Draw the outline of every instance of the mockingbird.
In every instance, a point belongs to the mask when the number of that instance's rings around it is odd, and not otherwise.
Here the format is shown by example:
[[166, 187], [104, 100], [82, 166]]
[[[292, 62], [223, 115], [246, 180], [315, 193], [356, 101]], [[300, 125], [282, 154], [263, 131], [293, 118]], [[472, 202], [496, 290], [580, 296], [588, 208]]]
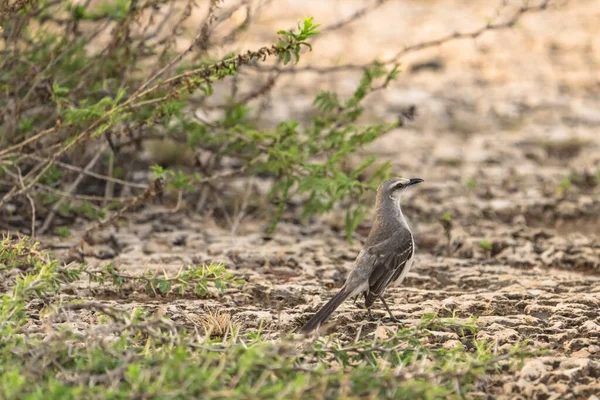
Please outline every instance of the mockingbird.
[[387, 287], [400, 284], [412, 265], [414, 252], [414, 240], [400, 207], [400, 197], [409, 186], [422, 182], [420, 178], [407, 179], [403, 178], [393, 178], [383, 182], [377, 190], [376, 203], [376, 212], [373, 226], [361, 251], [355, 261], [354, 266], [341, 290], [302, 327], [299, 332], [304, 333], [309, 333], [324, 323], [345, 299], [364, 294], [366, 308], [370, 319], [373, 319], [370, 309], [377, 298], [381, 299], [392, 321], [396, 321], [382, 295]]

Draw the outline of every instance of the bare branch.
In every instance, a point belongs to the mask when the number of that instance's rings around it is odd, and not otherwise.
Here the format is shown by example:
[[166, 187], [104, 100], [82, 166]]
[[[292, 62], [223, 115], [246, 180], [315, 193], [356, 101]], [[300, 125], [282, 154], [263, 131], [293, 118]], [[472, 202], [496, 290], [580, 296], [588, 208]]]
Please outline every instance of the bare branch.
[[398, 63], [405, 55], [426, 49], [440, 46], [453, 41], [465, 39], [475, 39], [489, 31], [508, 29], [514, 27], [525, 14], [544, 11], [550, 6], [550, 0], [544, 0], [536, 5], [529, 5], [525, 4], [519, 8], [511, 18], [504, 22], [496, 23], [489, 23], [475, 30], [467, 32], [456, 32], [439, 38], [434, 40], [426, 41], [407, 46], [397, 52], [394, 56], [383, 61], [377, 61], [365, 64], [350, 64], [322, 67], [309, 66], [291, 69], [286, 69], [275, 66], [268, 67], [268, 66], [253, 65], [252, 68], [262, 72], [270, 72], [275, 71], [287, 74], [293, 74], [306, 72], [327, 73], [354, 70], [361, 70], [371, 67], [377, 63], [385, 65]]

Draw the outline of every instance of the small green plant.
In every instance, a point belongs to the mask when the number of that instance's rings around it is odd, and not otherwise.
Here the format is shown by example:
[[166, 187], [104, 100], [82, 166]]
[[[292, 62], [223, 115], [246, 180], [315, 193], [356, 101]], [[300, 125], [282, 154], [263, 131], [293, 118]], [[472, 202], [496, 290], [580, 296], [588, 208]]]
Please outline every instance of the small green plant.
[[100, 268], [91, 269], [84, 266], [75, 268], [61, 269], [61, 273], [69, 276], [74, 275], [79, 276], [83, 274], [88, 276], [89, 281], [103, 285], [110, 283], [119, 293], [126, 287], [131, 290], [141, 291], [154, 296], [160, 295], [165, 296], [173, 294], [180, 295], [191, 294], [202, 297], [208, 296], [210, 287], [221, 291], [232, 285], [239, 285], [245, 282], [231, 273], [221, 264], [210, 263], [205, 265], [182, 267], [177, 274], [169, 275], [165, 272], [149, 270], [142, 274], [133, 275], [122, 272], [111, 263]]
[[484, 239], [479, 242], [480, 247], [485, 250], [487, 251], [491, 251], [492, 249], [493, 243], [488, 240]]
[[451, 223], [452, 219], [452, 216], [450, 211], [446, 211], [442, 216], [440, 219], [442, 222], [447, 224]]
[[452, 232], [453, 226], [452, 219], [450, 211], [446, 211], [440, 218], [440, 222], [444, 230], [446, 238], [446, 252], [449, 257], [452, 253]]
[[557, 189], [557, 191], [558, 195], [562, 196], [564, 195], [571, 189], [572, 185], [571, 179], [568, 177], [564, 177], [561, 181]]
[[63, 175], [63, 173], [59, 168], [55, 166], [51, 166], [44, 174], [44, 175], [40, 177], [40, 183], [48, 185], [51, 185], [58, 182], [62, 179]]
[[449, 331], [456, 332], [460, 337], [471, 336], [475, 336], [479, 330], [479, 326], [477, 324], [477, 319], [473, 317], [466, 319], [459, 319], [454, 315], [450, 318], [441, 318], [435, 313], [427, 313], [422, 316], [422, 318], [418, 326], [420, 329], [424, 329], [442, 331]]
[[105, 211], [96, 207], [92, 205], [87, 201], [83, 201], [70, 209], [76, 214], [93, 221], [95, 220], [99, 220], [105, 216]]
[[70, 231], [67, 227], [63, 226], [61, 227], [57, 227], [55, 230], [56, 234], [63, 238], [67, 238], [71, 236], [71, 232]]
[[466, 182], [465, 185], [469, 190], [473, 191], [477, 189], [478, 185], [477, 181], [473, 178], [469, 178]]

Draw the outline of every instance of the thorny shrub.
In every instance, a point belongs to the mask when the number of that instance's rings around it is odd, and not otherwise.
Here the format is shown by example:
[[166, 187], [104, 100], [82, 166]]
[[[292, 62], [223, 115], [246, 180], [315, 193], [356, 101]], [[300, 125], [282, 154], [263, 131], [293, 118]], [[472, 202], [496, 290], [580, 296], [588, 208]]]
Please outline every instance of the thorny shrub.
[[[223, 20], [216, 18], [220, 1], [211, 1], [204, 20], [192, 41], [182, 52], [175, 49], [184, 33], [181, 26], [197, 7], [193, 1], [133, 0], [75, 3], [68, 0], [23, 2], [4, 6], [0, 21], [3, 30], [0, 45], [0, 215], [29, 236], [52, 229], [64, 236], [64, 227], [77, 216], [110, 224], [125, 211], [166, 191], [174, 191], [182, 199], [198, 204], [198, 209], [205, 209], [207, 191], [216, 204], [220, 192], [213, 182], [225, 183], [237, 176], [256, 176], [270, 179], [267, 208], [271, 220], [266, 233], [271, 234], [290, 201], [301, 205], [303, 218], [326, 212], [340, 202], [350, 198], [346, 221], [348, 239], [364, 216], [363, 194], [371, 191], [390, 171], [387, 163], [367, 175], [366, 170], [376, 159], [367, 158], [358, 166], [348, 169], [345, 163], [349, 155], [398, 125], [400, 120], [365, 126], [356, 123], [363, 110], [361, 103], [371, 91], [384, 87], [397, 76], [398, 69], [375, 64], [365, 69], [363, 77], [352, 96], [345, 100], [330, 92], [319, 94], [314, 102], [317, 112], [310, 122], [282, 121], [270, 130], [255, 127], [250, 100], [264, 96], [275, 84], [272, 78], [244, 97], [233, 95], [220, 109], [220, 117], [208, 122], [194, 113], [214, 91], [216, 81], [239, 78], [242, 69], [271, 61], [285, 65], [299, 62], [302, 52], [313, 50], [307, 41], [319, 33], [319, 26], [307, 17], [292, 31], [280, 30], [272, 45], [235, 53], [214, 60], [212, 48], [234, 40], [244, 26], [237, 27], [223, 37], [213, 37], [214, 28]], [[150, 168], [138, 159], [143, 144], [155, 139], [176, 141], [176, 160], [191, 151], [195, 161], [192, 169], [163, 163], [152, 166], [153, 173], [140, 181], [138, 171]], [[166, 185], [149, 193], [149, 178]], [[130, 169], [132, 159], [140, 162]], [[184, 9], [178, 14], [176, 4]]]

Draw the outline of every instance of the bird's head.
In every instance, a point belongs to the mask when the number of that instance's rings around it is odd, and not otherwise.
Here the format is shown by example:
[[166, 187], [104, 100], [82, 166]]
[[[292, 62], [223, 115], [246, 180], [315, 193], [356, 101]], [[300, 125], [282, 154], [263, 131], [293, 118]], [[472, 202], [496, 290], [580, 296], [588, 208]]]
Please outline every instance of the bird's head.
[[413, 185], [423, 182], [423, 179], [417, 178], [400, 178], [392, 178], [385, 181], [381, 184], [378, 189], [378, 197], [383, 198], [389, 198], [398, 203], [402, 195], [407, 188]]

